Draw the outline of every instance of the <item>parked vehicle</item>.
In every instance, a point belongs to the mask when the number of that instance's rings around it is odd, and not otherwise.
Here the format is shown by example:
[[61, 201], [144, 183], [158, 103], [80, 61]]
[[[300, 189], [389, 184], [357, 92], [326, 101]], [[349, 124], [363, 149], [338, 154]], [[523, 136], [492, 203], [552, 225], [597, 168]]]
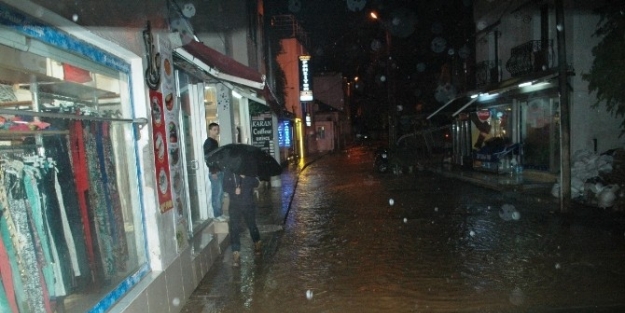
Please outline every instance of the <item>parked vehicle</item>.
[[400, 137], [395, 144], [390, 147], [380, 147], [375, 151], [374, 166], [374, 170], [380, 173], [393, 172], [394, 174], [411, 173], [416, 169], [421, 170], [429, 164], [431, 164], [437, 160], [443, 161], [447, 158], [451, 151], [451, 146], [450, 125], [444, 125], [446, 126], [432, 127], [406, 134]]

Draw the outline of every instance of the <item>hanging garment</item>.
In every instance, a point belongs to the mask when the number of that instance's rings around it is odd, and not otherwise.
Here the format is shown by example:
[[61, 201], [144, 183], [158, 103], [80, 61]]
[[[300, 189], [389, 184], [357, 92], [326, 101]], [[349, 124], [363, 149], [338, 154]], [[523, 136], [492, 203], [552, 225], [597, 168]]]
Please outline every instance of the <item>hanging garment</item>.
[[[57, 297], [66, 295], [68, 290], [72, 285], [73, 272], [72, 268], [76, 263], [76, 259], [71, 259], [69, 253], [69, 245], [74, 243], [70, 233], [69, 240], [65, 231], [66, 225], [61, 221], [66, 218], [64, 210], [59, 207], [63, 204], [63, 198], [59, 199], [59, 193], [56, 192], [57, 187], [56, 183], [56, 169], [53, 164], [46, 162], [41, 169], [42, 178], [39, 184], [39, 189], [44, 199], [44, 224], [49, 243], [53, 261], [54, 281], [54, 292], [50, 293]], [[75, 256], [75, 247], [73, 247], [74, 253]]]
[[[19, 256], [14, 248], [19, 244], [16, 242], [17, 236], [15, 232], [16, 228], [12, 218], [8, 211], [9, 206], [8, 197], [5, 187], [5, 184], [0, 183], [0, 206], [3, 210], [2, 218], [0, 218], [0, 234], [4, 245], [6, 249], [11, 268], [13, 289], [14, 296], [20, 312], [24, 312], [28, 306], [21, 276], [19, 271], [24, 270], [23, 264], [18, 264], [18, 260]], [[4, 182], [4, 168], [0, 170], [0, 182]]]
[[[8, 312], [10, 309], [10, 312], [17, 313], [18, 309], [16, 300], [15, 289], [13, 282], [13, 273], [11, 268], [10, 255], [5, 246], [3, 240], [0, 240], [0, 275], [2, 291], [2, 303], [0, 304], [0, 308], [2, 312]], [[0, 205], [0, 209], [4, 210], [1, 204]], [[0, 234], [2, 233], [0, 230]]]
[[117, 185], [117, 179], [115, 161], [112, 140], [110, 132], [110, 123], [104, 122], [99, 124], [101, 131], [97, 141], [99, 157], [101, 161], [101, 165], [104, 169], [103, 174], [103, 183], [108, 195], [109, 199], [108, 203], [109, 205], [108, 209], [111, 226], [111, 233], [113, 240], [113, 254], [115, 262], [115, 271], [126, 271], [126, 264], [128, 257], [128, 250], [125, 231], [124, 220], [121, 203]]
[[68, 250], [73, 271], [75, 276], [80, 276], [81, 272], [78, 260], [77, 250], [76, 246], [69, 222], [63, 196], [61, 192], [62, 188], [59, 181], [56, 168], [50, 172], [53, 175], [54, 189], [57, 199], [60, 212], [61, 222], [66, 246]]
[[87, 163], [89, 182], [90, 186], [88, 194], [89, 198], [91, 213], [93, 217], [94, 228], [96, 235], [96, 239], [99, 256], [99, 273], [102, 279], [109, 280], [114, 273], [114, 264], [110, 223], [107, 210], [104, 185], [102, 183], [102, 174], [96, 146], [96, 122], [85, 122], [85, 127], [83, 131], [85, 146], [85, 150], [87, 153]]
[[6, 170], [4, 178], [4, 182], [8, 197], [8, 210], [4, 214], [9, 214], [13, 220], [15, 227], [15, 239], [14, 243], [18, 258], [18, 265], [20, 265], [20, 272], [26, 297], [28, 308], [31, 312], [50, 312], [49, 300], [44, 296], [48, 293], [44, 289], [44, 280], [40, 271], [37, 259], [34, 241], [31, 234], [28, 212], [28, 204], [26, 200], [26, 193], [23, 187], [22, 178], [23, 163], [16, 161], [6, 163]]
[[[59, 225], [63, 224], [62, 220], [66, 217], [69, 229], [64, 229], [57, 227], [51, 229], [54, 238], [62, 238], [57, 243], [58, 252], [63, 261], [63, 271], [68, 290], [75, 288], [79, 289], [92, 284], [93, 279], [85, 240], [86, 236], [75, 184], [74, 165], [72, 158], [71, 138], [69, 134], [60, 136], [44, 136], [44, 145], [46, 154], [54, 160], [56, 164], [54, 173], [56, 177], [47, 176], [46, 186], [55, 189], [47, 194], [57, 194], [57, 202], [51, 201], [51, 210], [48, 214], [50, 222]], [[76, 263], [68, 261], [71, 257], [70, 253], [76, 253]], [[52, 209], [52, 203], [57, 203], [60, 208]], [[63, 240], [67, 241], [67, 245], [63, 245]], [[58, 182], [63, 182], [63, 186], [58, 185]]]
[[41, 178], [39, 169], [29, 165], [25, 165], [23, 171], [23, 182], [26, 193], [29, 210], [27, 211], [29, 218], [33, 241], [38, 248], [37, 251], [38, 261], [45, 280], [44, 290], [48, 290], [49, 295], [45, 298], [48, 299], [55, 296], [54, 292], [55, 280], [52, 255], [49, 242], [48, 232], [45, 228], [46, 220], [44, 215], [45, 195], [40, 192], [38, 182]]
[[73, 121], [70, 130], [70, 143], [71, 157], [76, 189], [77, 197], [84, 233], [84, 241], [90, 268], [92, 276], [92, 280], [96, 278], [96, 268], [95, 253], [93, 245], [93, 241], [92, 228], [89, 216], [88, 207], [88, 197], [89, 183], [87, 161], [83, 132], [82, 121]]

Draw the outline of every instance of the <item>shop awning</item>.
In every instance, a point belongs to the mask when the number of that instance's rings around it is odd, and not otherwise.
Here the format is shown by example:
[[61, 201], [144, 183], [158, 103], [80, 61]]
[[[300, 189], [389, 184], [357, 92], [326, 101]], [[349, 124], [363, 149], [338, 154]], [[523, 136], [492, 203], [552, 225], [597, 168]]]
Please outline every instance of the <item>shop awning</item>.
[[435, 111], [429, 115], [428, 115], [426, 119], [430, 119], [434, 116], [448, 107], [453, 103], [460, 100], [460, 99], [466, 97], [464, 96], [458, 96], [460, 97], [456, 97], [450, 100], [444, 104]]
[[[448, 101], [427, 117], [427, 119], [430, 119], [444, 110], [449, 112], [454, 111], [450, 116], [454, 117], [476, 102], [480, 102], [489, 101], [504, 94], [509, 95], [513, 95], [519, 93], [535, 92], [542, 89], [555, 87], [544, 83], [549, 81], [558, 76], [556, 71], [551, 70], [549, 71], [534, 73], [521, 77], [511, 78], [503, 82], [470, 91]], [[524, 83], [530, 83], [529, 87], [522, 87]]]
[[281, 115], [284, 109], [277, 101], [268, 85], [264, 86], [263, 90], [253, 90], [249, 88], [243, 87], [239, 85], [227, 84], [228, 88], [232, 89], [238, 93], [242, 96], [263, 105], [268, 106], [276, 115]]
[[211, 75], [219, 79], [254, 88], [260, 90], [264, 90], [265, 86], [265, 76], [257, 71], [247, 66], [240, 63], [232, 58], [221, 53], [207, 46], [200, 42], [192, 41], [182, 47], [176, 49], [176, 53], [181, 57], [194, 64]]

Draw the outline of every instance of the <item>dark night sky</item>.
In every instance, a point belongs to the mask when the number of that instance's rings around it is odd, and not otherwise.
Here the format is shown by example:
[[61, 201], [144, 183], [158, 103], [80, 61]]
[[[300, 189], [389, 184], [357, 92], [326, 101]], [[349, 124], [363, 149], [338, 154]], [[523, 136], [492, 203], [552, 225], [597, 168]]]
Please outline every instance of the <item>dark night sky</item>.
[[[349, 10], [348, 5], [350, 0], [327, 0], [323, 1], [303, 0], [266, 0], [266, 6], [271, 5], [269, 14], [293, 14], [309, 36], [310, 45], [308, 49], [313, 58], [312, 62], [313, 72], [340, 72], [350, 80], [355, 76], [359, 76], [361, 89], [359, 95], [363, 107], [373, 107], [377, 110], [388, 110], [387, 91], [385, 84], [380, 77], [385, 75], [387, 63], [385, 30], [389, 28], [391, 35], [391, 52], [397, 102], [404, 107], [403, 113], [409, 114], [415, 113], [418, 102], [424, 104], [424, 110], [440, 105], [435, 98], [435, 92], [441, 77], [441, 70], [444, 64], [449, 65], [451, 74], [461, 68], [464, 61], [473, 58], [459, 59], [458, 50], [465, 45], [472, 51], [474, 27], [472, 13], [471, 0], [414, 1], [404, 0], [366, 0], [366, 4], [362, 10]], [[447, 43], [444, 48], [437, 52], [433, 51], [432, 42], [435, 37], [444, 38]], [[374, 10], [381, 16], [381, 20], [373, 20], [368, 14]], [[374, 49], [376, 41], [379, 49]], [[455, 52], [450, 54], [451, 48]]]
[[[319, 67], [343, 72], [348, 75], [369, 58], [373, 51], [370, 44], [377, 39], [384, 44], [384, 32], [379, 21], [372, 20], [369, 16], [369, 12], [376, 10], [385, 18], [392, 20], [393, 16], [399, 25], [391, 26], [392, 32], [402, 36], [392, 36], [393, 53], [400, 67], [416, 65], [417, 61], [440, 63], [434, 60], [446, 57], [433, 52], [430, 48], [432, 39], [438, 35], [446, 39], [456, 51], [461, 47], [473, 31], [470, 0], [415, 1], [401, 0], [368, 0], [362, 11], [349, 11], [348, 0], [316, 1], [291, 0], [282, 2], [286, 4], [282, 10], [284, 14], [294, 14], [307, 33], [311, 43], [310, 52], [315, 58]], [[440, 34], [435, 34], [431, 28], [436, 22], [443, 26]]]

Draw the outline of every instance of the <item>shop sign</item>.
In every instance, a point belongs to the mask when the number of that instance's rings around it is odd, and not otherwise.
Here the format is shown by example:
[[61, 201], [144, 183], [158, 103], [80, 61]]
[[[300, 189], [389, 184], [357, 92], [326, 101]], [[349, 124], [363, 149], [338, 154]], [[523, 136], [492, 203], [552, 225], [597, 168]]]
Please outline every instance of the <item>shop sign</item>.
[[300, 74], [300, 101], [312, 101], [313, 97], [311, 79], [309, 69], [309, 62], [311, 58], [309, 55], [303, 55], [299, 57], [300, 68], [299, 66]]
[[283, 147], [290, 148], [292, 145], [290, 121], [287, 120], [280, 122], [278, 126], [278, 141], [279, 147]]
[[478, 112], [477, 110], [477, 115], [480, 121], [487, 121], [490, 117], [491, 115], [489, 110], [479, 110]]
[[152, 118], [153, 138], [154, 153], [159, 206], [160, 212], [165, 212], [173, 208], [173, 203], [171, 195], [171, 190], [169, 161], [169, 157], [167, 143], [167, 133], [165, 123], [163, 100], [162, 93], [151, 89], [149, 92]]
[[257, 116], [253, 116], [251, 120], [252, 144], [253, 145], [270, 154], [272, 154], [273, 151], [271, 143], [273, 139], [273, 131], [272, 118], [270, 114], [262, 114]]

